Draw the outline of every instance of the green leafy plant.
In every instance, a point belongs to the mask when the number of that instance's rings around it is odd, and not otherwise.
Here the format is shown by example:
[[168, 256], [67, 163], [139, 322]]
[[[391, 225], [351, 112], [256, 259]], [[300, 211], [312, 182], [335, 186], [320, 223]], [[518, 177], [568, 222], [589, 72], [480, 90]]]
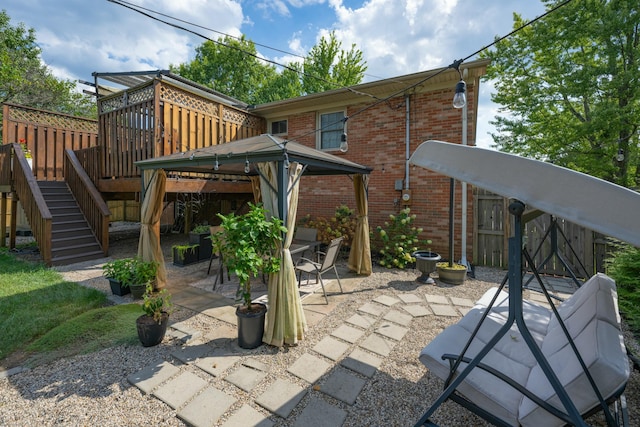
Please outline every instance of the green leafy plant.
[[172, 252], [173, 250], [177, 254], [180, 259], [184, 259], [186, 253], [189, 252], [193, 254], [198, 246], [200, 246], [198, 244], [188, 245], [190, 244], [187, 244], [183, 245], [173, 245], [172, 248]]
[[354, 210], [345, 205], [341, 205], [336, 208], [335, 214], [332, 218], [314, 217], [307, 215], [300, 220], [298, 225], [306, 227], [314, 228], [318, 230], [318, 240], [327, 245], [334, 239], [340, 237], [344, 237], [343, 247], [350, 247], [355, 231], [357, 220]]
[[200, 224], [202, 225], [197, 225], [192, 229], [192, 233], [199, 234], [208, 234], [210, 231], [210, 226], [205, 224]]
[[244, 302], [244, 309], [251, 312], [251, 292], [250, 279], [261, 273], [277, 273], [280, 269], [280, 256], [276, 252], [276, 242], [282, 240], [283, 235], [287, 230], [280, 219], [273, 216], [268, 220], [266, 210], [260, 205], [255, 205], [250, 203], [248, 212], [243, 215], [236, 215], [232, 213], [227, 216], [217, 213], [221, 220], [222, 230], [212, 235], [213, 244], [217, 251], [222, 254], [226, 266], [237, 275], [240, 283], [241, 298]]
[[109, 261], [103, 267], [103, 275], [108, 278], [111, 278], [120, 282], [124, 286], [128, 286], [134, 284], [144, 284], [152, 281], [156, 278], [158, 265], [156, 261], [144, 261], [137, 257], [135, 258], [126, 258]]
[[164, 313], [170, 314], [173, 309], [173, 305], [171, 301], [171, 294], [165, 289], [155, 292], [152, 284], [150, 282], [146, 284], [146, 289], [143, 298], [142, 308], [146, 315], [153, 318], [157, 323], [161, 323], [162, 315]]
[[619, 298], [620, 311], [636, 336], [640, 333], [640, 248], [625, 244], [620, 243], [615, 245], [615, 249], [611, 256], [606, 260], [606, 272], [616, 281]]
[[384, 227], [378, 226], [375, 232], [375, 241], [378, 247], [378, 252], [380, 256], [379, 264], [384, 267], [391, 268], [405, 268], [407, 265], [415, 262], [415, 258], [412, 254], [419, 249], [419, 246], [427, 246], [431, 244], [431, 240], [420, 240], [419, 235], [423, 230], [412, 225], [416, 218], [416, 214], [410, 214], [410, 208], [403, 208], [397, 215], [389, 214], [389, 221], [385, 221]]

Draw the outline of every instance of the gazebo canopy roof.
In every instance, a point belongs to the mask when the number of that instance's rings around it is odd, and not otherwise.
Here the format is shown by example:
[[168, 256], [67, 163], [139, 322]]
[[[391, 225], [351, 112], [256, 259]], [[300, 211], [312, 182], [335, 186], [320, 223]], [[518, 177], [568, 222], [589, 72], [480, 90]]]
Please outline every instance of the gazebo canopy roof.
[[[163, 169], [169, 171], [232, 175], [257, 175], [255, 163], [287, 160], [305, 165], [304, 175], [370, 174], [372, 168], [358, 164], [326, 152], [314, 149], [292, 141], [287, 141], [269, 134], [263, 134], [258, 136], [202, 148], [141, 161], [135, 163], [141, 170], [152, 169]], [[245, 174], [245, 165], [248, 160], [250, 167], [250, 172]], [[213, 170], [217, 159], [219, 169]]]

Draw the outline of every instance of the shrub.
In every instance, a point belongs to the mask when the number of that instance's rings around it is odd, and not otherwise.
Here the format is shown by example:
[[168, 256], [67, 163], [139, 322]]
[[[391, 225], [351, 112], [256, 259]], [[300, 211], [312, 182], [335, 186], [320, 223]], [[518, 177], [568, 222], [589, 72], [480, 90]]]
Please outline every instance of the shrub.
[[406, 208], [401, 210], [398, 214], [389, 216], [390, 221], [385, 222], [384, 227], [378, 226], [373, 237], [380, 259], [378, 262], [381, 266], [389, 268], [404, 268], [409, 264], [415, 263], [415, 258], [411, 255], [420, 248], [418, 247], [431, 244], [431, 240], [420, 240], [418, 237], [423, 230], [412, 225], [416, 217], [416, 214], [410, 215], [410, 208]]
[[616, 281], [618, 291], [620, 311], [636, 336], [640, 333], [640, 249], [627, 244], [619, 244], [612, 256], [606, 260], [607, 273]]
[[357, 220], [353, 210], [344, 204], [336, 208], [335, 216], [331, 218], [317, 217], [313, 218], [308, 214], [299, 221], [299, 225], [306, 227], [318, 229], [318, 240], [327, 245], [334, 239], [340, 237], [344, 237], [343, 247], [350, 247], [355, 231]]

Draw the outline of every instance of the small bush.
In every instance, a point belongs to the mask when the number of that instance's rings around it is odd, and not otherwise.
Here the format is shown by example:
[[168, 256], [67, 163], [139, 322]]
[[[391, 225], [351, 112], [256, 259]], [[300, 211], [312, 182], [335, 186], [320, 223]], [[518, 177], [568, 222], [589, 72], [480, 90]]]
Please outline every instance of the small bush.
[[335, 216], [329, 219], [322, 217], [313, 218], [308, 214], [299, 221], [299, 225], [306, 227], [318, 229], [318, 240], [327, 245], [334, 239], [340, 237], [344, 237], [343, 247], [350, 247], [355, 231], [357, 220], [353, 210], [344, 204], [336, 208]]
[[431, 244], [431, 240], [420, 240], [418, 236], [423, 230], [412, 225], [416, 217], [416, 214], [410, 215], [410, 208], [406, 208], [401, 210], [398, 214], [389, 216], [390, 221], [385, 222], [384, 227], [378, 226], [372, 239], [375, 243], [380, 259], [378, 262], [381, 266], [389, 268], [404, 268], [409, 264], [415, 263], [415, 258], [411, 255], [421, 247]]
[[615, 280], [617, 285], [619, 300], [619, 305], [621, 313], [636, 336], [640, 335], [640, 249], [627, 244], [619, 244], [616, 250], [606, 263], [607, 269], [607, 274]]

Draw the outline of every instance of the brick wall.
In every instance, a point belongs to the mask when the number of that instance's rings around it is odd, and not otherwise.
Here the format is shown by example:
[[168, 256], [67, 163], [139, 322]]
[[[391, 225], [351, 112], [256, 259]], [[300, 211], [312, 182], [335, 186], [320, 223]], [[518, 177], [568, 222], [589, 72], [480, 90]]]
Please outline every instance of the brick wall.
[[[404, 97], [397, 97], [355, 115], [369, 104], [352, 105], [347, 107], [347, 128], [349, 147], [348, 153], [332, 152], [347, 159], [373, 168], [369, 183], [369, 219], [372, 229], [388, 220], [388, 215], [396, 213], [404, 207], [401, 200], [401, 191], [395, 190], [395, 180], [403, 180], [404, 187], [406, 156], [406, 106]], [[449, 201], [450, 179], [419, 167], [409, 166], [409, 187], [412, 193], [411, 212], [417, 215], [416, 226], [425, 229], [420, 238], [433, 240], [432, 249], [448, 257]], [[462, 112], [452, 107], [453, 88], [410, 95], [410, 143], [409, 156], [423, 141], [434, 139], [461, 144]], [[343, 204], [355, 209], [352, 180], [346, 176], [316, 177], [302, 177], [300, 189], [298, 219], [305, 215], [332, 217], [336, 207]], [[315, 148], [316, 111], [288, 116], [288, 137]], [[468, 145], [475, 145], [475, 85], [468, 85]], [[461, 197], [461, 184], [456, 182], [455, 226], [455, 260], [460, 259]], [[468, 186], [467, 229], [467, 258], [472, 260], [473, 200], [470, 186]]]

